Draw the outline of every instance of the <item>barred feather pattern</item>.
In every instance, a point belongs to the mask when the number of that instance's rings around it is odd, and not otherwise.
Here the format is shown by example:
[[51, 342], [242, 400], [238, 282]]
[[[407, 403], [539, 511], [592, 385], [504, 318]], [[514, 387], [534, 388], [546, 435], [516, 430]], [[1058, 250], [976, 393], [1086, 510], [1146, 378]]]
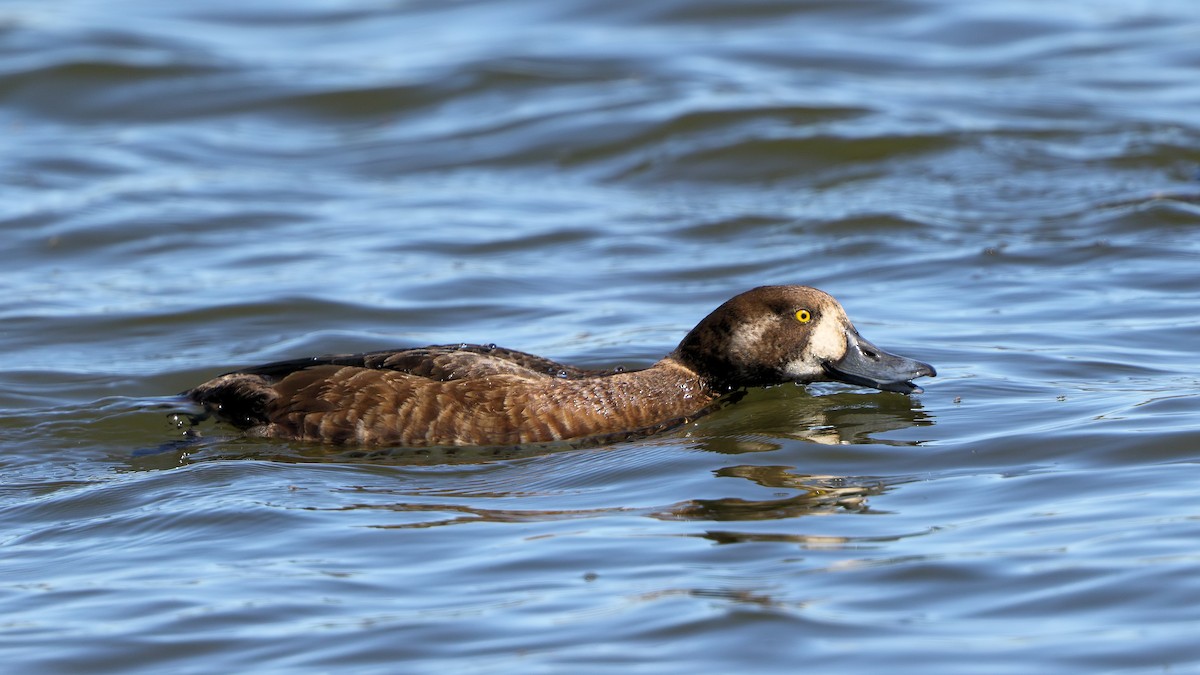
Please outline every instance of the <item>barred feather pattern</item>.
[[647, 369], [624, 372], [578, 369], [520, 352], [472, 345], [446, 346], [285, 362], [221, 376], [187, 393], [219, 416], [253, 435], [340, 444], [395, 445], [414, 447], [454, 445], [514, 445], [613, 435], [640, 436], [676, 426], [707, 412], [718, 398], [693, 371], [668, 357]]

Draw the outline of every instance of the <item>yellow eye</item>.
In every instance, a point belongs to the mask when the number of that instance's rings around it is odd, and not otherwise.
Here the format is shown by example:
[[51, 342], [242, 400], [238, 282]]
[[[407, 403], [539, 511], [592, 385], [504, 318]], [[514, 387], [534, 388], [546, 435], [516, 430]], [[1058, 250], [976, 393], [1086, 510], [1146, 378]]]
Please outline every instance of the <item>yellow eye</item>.
[[812, 317], [810, 311], [806, 309], [800, 309], [795, 314], [795, 318], [801, 323], [807, 323], [811, 321]]

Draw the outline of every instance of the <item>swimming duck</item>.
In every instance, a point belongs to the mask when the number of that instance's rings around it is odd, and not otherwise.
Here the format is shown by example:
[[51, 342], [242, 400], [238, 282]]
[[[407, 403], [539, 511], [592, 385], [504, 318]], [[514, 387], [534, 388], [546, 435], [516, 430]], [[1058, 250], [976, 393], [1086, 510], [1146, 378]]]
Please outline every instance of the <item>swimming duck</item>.
[[288, 360], [224, 374], [183, 393], [219, 418], [255, 436], [344, 444], [409, 446], [499, 446], [574, 440], [602, 442], [651, 434], [683, 424], [726, 404], [745, 389], [794, 382], [837, 381], [904, 394], [923, 391], [910, 380], [937, 374], [931, 365], [882, 351], [861, 336], [832, 295], [804, 286], [762, 286], [733, 297], [702, 320], [669, 355], [643, 370], [589, 370], [493, 345], [460, 344]]

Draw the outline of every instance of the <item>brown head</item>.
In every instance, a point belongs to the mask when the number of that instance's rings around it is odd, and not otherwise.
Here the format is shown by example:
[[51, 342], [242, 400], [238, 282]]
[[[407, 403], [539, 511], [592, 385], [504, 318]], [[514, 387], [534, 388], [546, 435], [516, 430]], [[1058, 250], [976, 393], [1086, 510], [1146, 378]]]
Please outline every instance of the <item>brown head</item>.
[[796, 382], [837, 381], [902, 393], [922, 392], [910, 380], [922, 376], [935, 376], [937, 372], [930, 365], [880, 350], [858, 334], [839, 303], [831, 296], [817, 289], [803, 286], [762, 286], [738, 295], [723, 304], [704, 319], [684, 339], [671, 356], [702, 375], [714, 389], [730, 389]]

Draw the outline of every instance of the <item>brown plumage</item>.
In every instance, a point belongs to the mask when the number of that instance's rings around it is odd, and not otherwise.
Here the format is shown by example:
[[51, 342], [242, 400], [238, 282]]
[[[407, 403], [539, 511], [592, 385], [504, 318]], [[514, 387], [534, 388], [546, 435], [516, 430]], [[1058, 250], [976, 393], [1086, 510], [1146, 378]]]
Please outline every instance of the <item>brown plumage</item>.
[[225, 374], [184, 393], [216, 416], [253, 435], [344, 444], [414, 446], [513, 445], [575, 439], [598, 441], [645, 435], [677, 426], [721, 406], [738, 389], [784, 383], [836, 380], [904, 393], [921, 391], [908, 380], [936, 374], [931, 366], [881, 351], [859, 336], [836, 300], [819, 290], [801, 286], [759, 287], [728, 300], [697, 325], [673, 352], [645, 370], [585, 370], [493, 345], [448, 345], [350, 355], [327, 356], [274, 363]]

